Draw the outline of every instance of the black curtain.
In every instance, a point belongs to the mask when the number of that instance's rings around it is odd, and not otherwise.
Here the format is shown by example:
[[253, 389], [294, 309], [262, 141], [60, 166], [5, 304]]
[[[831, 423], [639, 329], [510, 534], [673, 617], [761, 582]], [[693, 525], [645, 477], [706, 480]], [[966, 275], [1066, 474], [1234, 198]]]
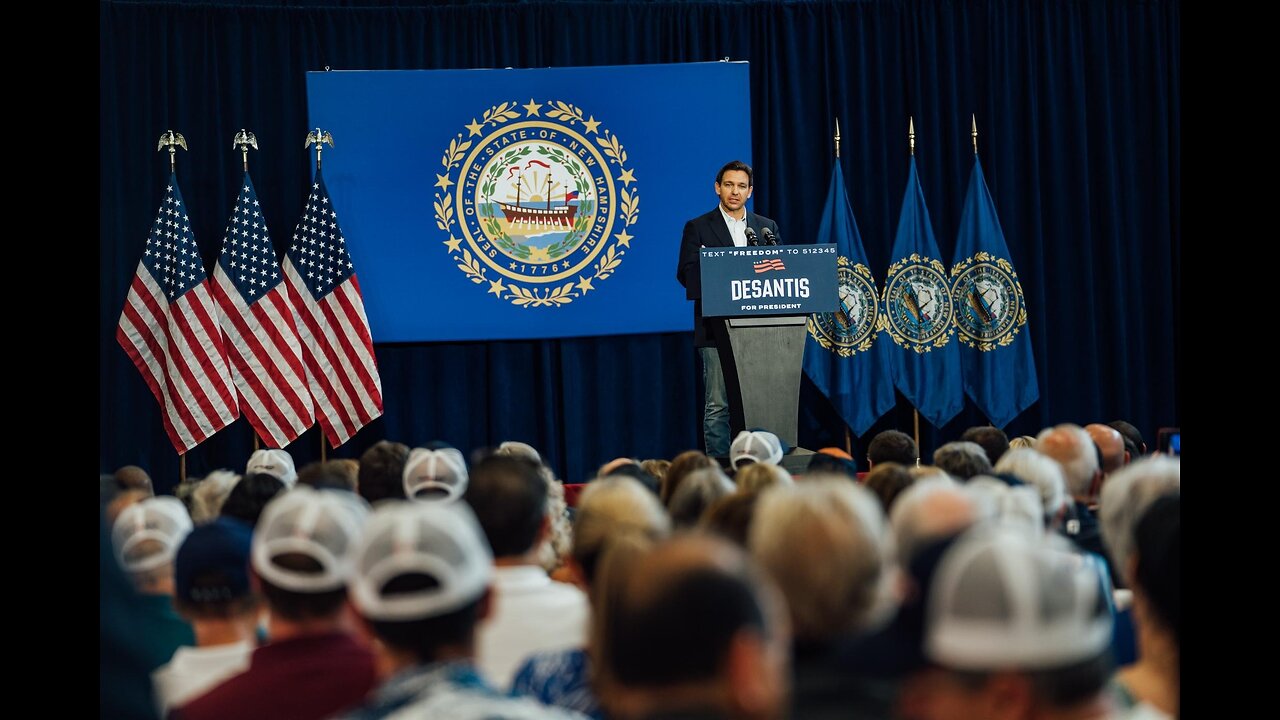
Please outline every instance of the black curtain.
[[[115, 325], [167, 178], [167, 161], [155, 143], [167, 128], [184, 133], [191, 151], [181, 153], [177, 172], [207, 267], [212, 268], [242, 171], [231, 138], [242, 127], [256, 133], [262, 152], [251, 158], [252, 171], [276, 249], [283, 254], [307, 194], [305, 72], [317, 70], [531, 67], [735, 60], [750, 61], [751, 104], [725, 111], [751, 113], [756, 210], [779, 221], [787, 243], [808, 242], [815, 234], [831, 167], [834, 118], [840, 118], [842, 165], [872, 268], [882, 283], [906, 181], [908, 117], [915, 118], [917, 163], [944, 263], [950, 263], [973, 155], [968, 126], [976, 114], [984, 168], [1026, 296], [1042, 399], [1005, 429], [1012, 437], [1058, 422], [1132, 421], [1153, 441], [1157, 426], [1179, 424], [1180, 300], [1180, 2], [1159, 0], [831, 0], [824, 2], [258, 2], [100, 2], [100, 470], [135, 462], [149, 470], [162, 490], [177, 482], [178, 460], [163, 431], [158, 405], [114, 338]], [[353, 457], [383, 437], [415, 444], [438, 438], [466, 449], [516, 438], [537, 446], [566, 481], [582, 481], [600, 463], [616, 456], [667, 457], [700, 444], [701, 390], [690, 333], [527, 342], [376, 344], [387, 413], [330, 456]], [[251, 430], [242, 419], [187, 454], [189, 475], [225, 466], [240, 471], [252, 448]], [[809, 448], [844, 444], [845, 429], [825, 399], [806, 381], [802, 395], [801, 442]], [[945, 428], [921, 427], [925, 454], [985, 418], [970, 404]], [[888, 427], [912, 432], [912, 409], [903, 401], [862, 439]], [[288, 448], [300, 464], [319, 458], [319, 435], [314, 429]], [[673, 276], [679, 238], [646, 238], [671, 245]]]

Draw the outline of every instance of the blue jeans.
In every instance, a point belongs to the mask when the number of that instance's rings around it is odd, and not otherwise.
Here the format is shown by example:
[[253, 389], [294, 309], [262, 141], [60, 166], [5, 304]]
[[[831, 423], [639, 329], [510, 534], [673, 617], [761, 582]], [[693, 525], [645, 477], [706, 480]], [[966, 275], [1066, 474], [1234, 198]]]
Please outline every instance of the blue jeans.
[[703, 430], [706, 453], [710, 456], [728, 456], [730, 444], [729, 411], [727, 401], [727, 393], [721, 364], [717, 349], [713, 347], [698, 348], [702, 362], [704, 386], [704, 407]]

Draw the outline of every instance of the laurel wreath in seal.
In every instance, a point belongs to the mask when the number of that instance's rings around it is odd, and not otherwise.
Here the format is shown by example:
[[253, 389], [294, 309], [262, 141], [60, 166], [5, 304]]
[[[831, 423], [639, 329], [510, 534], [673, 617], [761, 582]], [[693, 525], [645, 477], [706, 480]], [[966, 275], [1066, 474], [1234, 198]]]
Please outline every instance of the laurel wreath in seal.
[[1010, 276], [1019, 304], [1018, 312], [1010, 331], [1005, 334], [994, 343], [990, 341], [978, 341], [971, 338], [964, 333], [957, 333], [957, 339], [967, 346], [983, 352], [993, 351], [997, 347], [1004, 347], [1013, 343], [1021, 327], [1025, 327], [1027, 320], [1027, 313], [1024, 294], [1017, 275], [1011, 263], [1005, 258], [993, 256], [985, 251], [979, 251], [970, 257], [957, 263], [951, 270], [951, 277], [953, 281], [958, 278], [970, 267], [978, 263], [993, 263]]
[[885, 308], [877, 322], [880, 330], [889, 334], [895, 343], [902, 347], [915, 350], [919, 354], [929, 352], [934, 348], [944, 348], [955, 332], [954, 309], [947, 327], [940, 335], [930, 342], [920, 343], [897, 333], [889, 319], [889, 299], [888, 295], [892, 279], [909, 265], [924, 264], [935, 270], [943, 280], [945, 287], [947, 274], [941, 262], [935, 259], [922, 257], [917, 252], [892, 264], [887, 271], [884, 296], [882, 301]]
[[[856, 344], [843, 345], [835, 342], [821, 331], [816, 322], [817, 314], [810, 316], [807, 325], [808, 333], [826, 350], [834, 352], [840, 357], [847, 358], [857, 353], [869, 351], [872, 347], [877, 333], [881, 325], [881, 313], [878, 307], [877, 316], [872, 329], [863, 340]], [[854, 264], [846, 256], [838, 256], [837, 261], [838, 268], [848, 268], [853, 272], [863, 277], [874, 289], [876, 284], [870, 271], [863, 263]]]
[[[592, 282], [609, 278], [620, 265], [627, 252], [616, 243], [605, 248], [592, 266], [590, 275], [579, 275], [576, 283], [570, 280], [562, 285], [541, 290], [532, 290], [516, 285], [503, 285], [501, 279], [491, 280], [483, 263], [454, 237], [453, 230], [458, 221], [453, 209], [458, 184], [453, 180], [461, 174], [462, 159], [474, 144], [459, 133], [451, 141], [440, 159], [445, 175], [437, 175], [442, 191], [434, 193], [434, 218], [438, 228], [450, 235], [446, 244], [457, 267], [475, 284], [489, 283], [491, 293], [518, 306], [533, 308], [565, 305], [595, 289]], [[557, 100], [536, 104], [530, 99], [530, 105], [547, 106], [545, 111], [532, 111], [514, 101], [503, 102], [487, 109], [478, 121], [474, 119], [468, 128], [500, 127], [523, 117], [547, 117], [570, 126], [581, 125], [584, 136], [591, 133], [608, 163], [617, 165], [620, 172], [626, 173], [627, 152], [617, 137], [573, 104]], [[638, 221], [640, 197], [638, 191], [626, 189], [625, 185], [618, 190], [620, 216], [624, 234]], [[529, 256], [529, 249], [518, 246], [504, 233], [491, 213], [481, 220], [496, 238], [495, 244], [517, 257]], [[559, 252], [572, 246], [587, 228], [585, 217], [591, 215], [595, 207], [587, 207], [580, 212], [570, 233], [565, 239], [547, 248], [548, 253]], [[579, 192], [587, 192], [587, 182], [573, 162], [565, 162]], [[491, 171], [480, 191], [492, 194], [498, 180]], [[507, 151], [513, 161], [532, 152], [528, 146]], [[550, 157], [564, 152], [555, 147], [543, 149]]]

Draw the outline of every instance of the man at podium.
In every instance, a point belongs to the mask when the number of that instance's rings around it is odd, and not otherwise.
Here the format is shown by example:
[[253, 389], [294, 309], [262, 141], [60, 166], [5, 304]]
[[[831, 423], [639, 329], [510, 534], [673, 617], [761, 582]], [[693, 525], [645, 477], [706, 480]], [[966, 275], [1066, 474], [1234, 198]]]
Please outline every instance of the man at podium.
[[754, 189], [752, 167], [737, 159], [722, 167], [716, 176], [714, 188], [719, 201], [716, 208], [687, 222], [684, 228], [676, 277], [686, 291], [686, 299], [694, 300], [694, 344], [701, 358], [705, 391], [703, 429], [706, 453], [712, 456], [727, 456], [730, 443], [729, 410], [724, 369], [715, 343], [725, 334], [723, 318], [702, 318], [700, 262], [700, 249], [704, 247], [726, 247], [773, 244], [778, 234], [777, 224], [771, 219], [746, 211], [745, 204]]

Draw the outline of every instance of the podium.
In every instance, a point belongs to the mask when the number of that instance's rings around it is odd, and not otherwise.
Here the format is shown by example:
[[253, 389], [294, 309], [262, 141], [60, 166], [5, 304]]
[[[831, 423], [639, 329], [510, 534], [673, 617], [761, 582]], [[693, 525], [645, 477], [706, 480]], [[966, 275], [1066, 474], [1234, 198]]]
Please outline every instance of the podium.
[[765, 428], [794, 449], [798, 443], [798, 403], [809, 314], [835, 311], [838, 301], [837, 272], [837, 250], [834, 244], [702, 248], [700, 263], [703, 318], [708, 318], [724, 372], [729, 405], [731, 437], [747, 428]]

